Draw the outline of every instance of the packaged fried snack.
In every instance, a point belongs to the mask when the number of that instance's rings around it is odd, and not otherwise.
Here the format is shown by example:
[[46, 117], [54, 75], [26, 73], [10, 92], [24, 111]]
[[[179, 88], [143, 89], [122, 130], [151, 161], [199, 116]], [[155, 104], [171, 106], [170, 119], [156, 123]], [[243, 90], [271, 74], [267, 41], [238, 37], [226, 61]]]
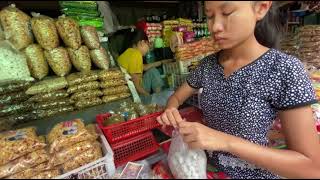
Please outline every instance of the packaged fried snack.
[[23, 91], [27, 89], [31, 86], [31, 82], [27, 81], [14, 81], [16, 82], [12, 82], [8, 84], [2, 85], [0, 85], [0, 95], [5, 94], [11, 93], [14, 92]]
[[112, 80], [103, 81], [100, 83], [100, 87], [104, 89], [107, 88], [119, 86], [127, 84], [126, 80], [124, 79], [110, 79]]
[[92, 97], [94, 98], [89, 98], [79, 99], [75, 104], [76, 108], [80, 109], [94, 106], [102, 104], [102, 100], [98, 97]]
[[96, 160], [97, 160], [102, 157], [102, 153], [100, 144], [99, 143], [95, 143], [95, 147], [90, 149], [85, 152], [82, 153], [75, 157], [71, 160], [67, 162], [62, 165], [63, 172], [65, 173], [78, 168], [82, 166], [92, 162]]
[[60, 175], [61, 175], [61, 173], [59, 169], [54, 169], [56, 170], [52, 170], [44, 171], [40, 173], [35, 176], [31, 177], [31, 179], [52, 179]]
[[95, 27], [91, 26], [82, 26], [80, 32], [81, 30], [81, 35], [84, 42], [86, 46], [90, 49], [99, 49], [100, 47], [100, 43], [98, 35]]
[[12, 131], [8, 131], [0, 134], [0, 145], [1, 149], [0, 154], [0, 165], [3, 165], [11, 161], [27, 154], [36, 150], [38, 150], [43, 148], [47, 145], [40, 141], [36, 134], [36, 129], [32, 127], [28, 127], [30, 128], [25, 128]]
[[121, 86], [111, 87], [103, 90], [103, 94], [107, 96], [110, 95], [114, 95], [123, 93], [127, 93], [130, 92], [128, 86], [124, 85]]
[[54, 72], [57, 76], [64, 76], [68, 74], [71, 71], [72, 65], [70, 61], [69, 56], [67, 50], [63, 47], [58, 47], [49, 51], [48, 50], [44, 51], [44, 53], [49, 65]]
[[41, 150], [34, 151], [10, 162], [4, 165], [0, 166], [0, 178], [4, 178], [4, 177], [12, 175], [28, 169], [32, 167], [40, 164], [49, 160], [49, 157], [47, 151], [43, 149], [39, 149]]
[[42, 118], [50, 117], [54, 115], [66, 112], [69, 112], [74, 111], [74, 107], [71, 105], [67, 105], [69, 106], [64, 106], [51, 109], [39, 110], [34, 110], [33, 113], [36, 114], [37, 117]]
[[108, 70], [109, 68], [109, 66], [110, 62], [109, 57], [106, 51], [103, 47], [102, 47], [98, 49], [90, 50], [90, 52], [91, 58], [93, 62], [97, 67], [101, 69]]
[[86, 128], [89, 132], [90, 133], [94, 136], [94, 139], [98, 139], [99, 136], [96, 130], [97, 130], [96, 124], [88, 124], [86, 127]]
[[63, 77], [52, 77], [38, 82], [31, 86], [26, 92], [26, 94], [34, 95], [36, 94], [52, 92], [63, 89], [63, 88], [67, 87], [68, 84], [65, 78]]
[[71, 94], [77, 92], [89, 90], [98, 89], [99, 87], [99, 82], [95, 81], [93, 81], [91, 82], [85, 83], [77, 85], [70, 86], [67, 91], [67, 92]]
[[77, 22], [73, 19], [69, 17], [67, 17], [63, 15], [64, 16], [59, 16], [58, 19], [55, 23], [59, 34], [66, 46], [74, 49], [78, 49], [81, 45], [81, 38], [79, 26]]
[[57, 91], [46, 93], [37, 94], [28, 99], [28, 101], [33, 102], [45, 102], [52, 101], [60, 99], [64, 99], [64, 98], [68, 97], [69, 94], [68, 94], [66, 90], [57, 90]]
[[124, 77], [124, 73], [123, 73], [119, 70], [112, 70], [106, 71], [108, 70], [102, 70], [102, 72], [101, 70], [99, 74], [99, 78], [101, 81], [105, 81], [113, 79], [124, 79], [125, 75]]
[[23, 50], [25, 51], [23, 51], [27, 59], [27, 62], [31, 75], [35, 78], [40, 80], [47, 76], [49, 72], [49, 67], [47, 62], [44, 56], [44, 54], [43, 50], [40, 45], [36, 44], [32, 44]]
[[44, 171], [51, 169], [50, 168], [49, 163], [47, 162], [40, 164], [31, 168], [25, 170], [15, 174], [5, 178], [8, 179], [29, 179], [36, 175], [37, 175], [43, 172]]
[[0, 117], [5, 116], [12, 115], [18, 113], [22, 113], [30, 111], [34, 109], [34, 105], [31, 103], [24, 102], [24, 103], [9, 105], [7, 105], [1, 108], [0, 111]]
[[49, 133], [47, 137], [47, 139], [50, 145], [50, 153], [58, 152], [65, 148], [80, 142], [88, 140], [92, 140], [94, 137], [89, 133], [85, 127], [85, 126], [81, 119], [77, 119], [73, 120], [59, 123], [53, 127], [53, 128]]
[[[19, 114], [5, 117], [3, 117], [3, 119], [5, 122], [6, 123], [1, 124], [2, 118], [0, 121], [0, 133], [2, 128], [2, 127], [9, 126], [9, 127], [18, 125], [22, 123], [26, 123], [30, 121], [33, 121], [39, 118], [34, 114], [32, 112], [28, 112], [28, 113]], [[5, 129], [8, 130], [13, 129], [11, 128], [9, 129]]]
[[31, 20], [31, 26], [34, 34], [37, 41], [41, 46], [43, 48], [47, 50], [51, 50], [58, 47], [59, 45], [59, 38], [57, 30], [55, 26], [55, 24], [54, 19], [51, 18], [47, 16], [41, 15], [38, 13], [31, 13], [33, 17]]
[[87, 91], [77, 92], [72, 95], [71, 98], [73, 100], [85, 99], [98, 97], [103, 95], [102, 91], [100, 90], [89, 90]]
[[68, 98], [64, 98], [66, 99], [63, 99], [52, 101], [39, 103], [35, 105], [35, 109], [39, 109], [50, 110], [55, 108], [64, 107], [74, 104], [74, 101]]
[[3, 8], [0, 12], [0, 18], [1, 24], [3, 28], [5, 36], [5, 39], [9, 40], [15, 47], [16, 49], [20, 50], [27, 47], [29, 44], [33, 43], [34, 38], [33, 37], [32, 31], [30, 25], [29, 25], [31, 17], [29, 16], [25, 13], [17, 8], [16, 8], [14, 4], [11, 4], [10, 6]]
[[69, 75], [66, 77], [68, 82], [68, 85], [71, 86], [85, 83], [93, 81], [95, 81], [97, 80], [99, 76], [98, 75], [99, 71], [91, 71], [89, 72], [81, 72], [73, 73]]
[[103, 96], [102, 99], [103, 103], [108, 103], [110, 102], [119, 100], [127, 98], [131, 96], [131, 94], [129, 93], [122, 93], [120, 94], [107, 96]]
[[0, 105], [4, 105], [17, 103], [25, 101], [30, 97], [23, 91], [21, 92], [12, 93], [4, 95], [0, 95]]
[[85, 46], [81, 46], [79, 49], [75, 50], [71, 48], [67, 48], [71, 61], [74, 66], [78, 71], [83, 72], [89, 72], [91, 69], [91, 61], [89, 49]]
[[79, 143], [78, 143], [62, 150], [60, 152], [54, 153], [52, 158], [50, 159], [49, 163], [51, 167], [52, 167], [63, 164], [71, 160], [75, 157], [82, 153], [95, 147], [94, 143], [90, 141], [84, 141]]

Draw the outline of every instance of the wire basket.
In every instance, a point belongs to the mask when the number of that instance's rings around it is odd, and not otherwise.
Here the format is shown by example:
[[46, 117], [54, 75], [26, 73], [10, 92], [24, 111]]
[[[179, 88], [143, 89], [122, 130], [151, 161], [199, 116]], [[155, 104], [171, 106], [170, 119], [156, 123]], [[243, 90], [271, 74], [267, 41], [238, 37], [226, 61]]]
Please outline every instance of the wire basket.
[[96, 116], [96, 120], [99, 126], [102, 130], [109, 142], [112, 143], [120, 141], [134, 136], [150, 130], [161, 126], [156, 120], [156, 119], [160, 114], [161, 116], [161, 112], [157, 112], [159, 113], [154, 113], [149, 115], [143, 116], [139, 118], [125, 122], [108, 126], [104, 127], [103, 125], [103, 121], [111, 117], [111, 114], [108, 113], [104, 114], [100, 114]]
[[101, 142], [102, 146], [102, 150], [104, 155], [105, 156], [95, 161], [64, 174], [57, 177], [54, 179], [107, 179], [112, 178], [116, 171], [114, 161], [114, 154], [109, 144], [104, 136], [103, 136], [101, 130], [99, 138]]

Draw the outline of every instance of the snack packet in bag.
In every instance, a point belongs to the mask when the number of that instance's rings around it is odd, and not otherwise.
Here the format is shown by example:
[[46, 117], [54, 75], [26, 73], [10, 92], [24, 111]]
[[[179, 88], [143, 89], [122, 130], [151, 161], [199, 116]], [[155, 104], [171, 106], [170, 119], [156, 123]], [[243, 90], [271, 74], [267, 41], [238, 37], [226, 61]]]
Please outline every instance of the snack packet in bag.
[[34, 151], [44, 148], [47, 145], [40, 141], [36, 134], [36, 129], [32, 127], [28, 127], [30, 128], [17, 129], [19, 130], [12, 131], [8, 131], [0, 134], [0, 145], [1, 149], [0, 154], [0, 165], [3, 165], [11, 161], [27, 154]]
[[49, 133], [47, 137], [48, 142], [50, 145], [50, 153], [58, 152], [65, 148], [80, 142], [88, 140], [93, 140], [94, 136], [90, 133], [89, 133], [81, 119], [74, 119], [76, 120], [67, 121], [59, 123], [55, 126], [53, 128]]
[[207, 164], [207, 160], [205, 152], [202, 150], [192, 150], [188, 148], [188, 145], [183, 142], [183, 138], [182, 137], [177, 130], [174, 130], [172, 135], [173, 135], [172, 141], [170, 147], [168, 157], [168, 164], [172, 173], [175, 178], [180, 179], [205, 179], [207, 178], [206, 173]]
[[34, 176], [38, 174], [39, 174], [44, 171], [49, 170], [50, 166], [49, 168], [48, 162], [47, 162], [40, 164], [31, 168], [25, 170], [10, 176], [6, 177], [6, 179], [29, 179]]

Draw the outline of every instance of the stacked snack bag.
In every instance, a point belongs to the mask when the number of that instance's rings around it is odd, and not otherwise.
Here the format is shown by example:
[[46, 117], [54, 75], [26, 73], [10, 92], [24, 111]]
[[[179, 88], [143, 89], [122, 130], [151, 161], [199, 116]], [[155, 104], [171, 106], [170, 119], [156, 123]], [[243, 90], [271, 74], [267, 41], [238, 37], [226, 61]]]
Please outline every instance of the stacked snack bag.
[[153, 43], [156, 37], [161, 37], [161, 32], [163, 27], [162, 27], [161, 23], [146, 23], [146, 34], [148, 38], [148, 40], [152, 43]]

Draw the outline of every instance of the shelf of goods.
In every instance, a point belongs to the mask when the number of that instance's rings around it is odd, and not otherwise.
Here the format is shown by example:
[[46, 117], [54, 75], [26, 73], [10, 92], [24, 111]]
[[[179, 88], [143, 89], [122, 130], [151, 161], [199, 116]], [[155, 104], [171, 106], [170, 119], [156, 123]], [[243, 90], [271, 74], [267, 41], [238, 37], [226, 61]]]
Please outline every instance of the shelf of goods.
[[[109, 103], [119, 100], [129, 98], [131, 94], [127, 84], [127, 80], [122, 72], [116, 68], [110, 68], [110, 54], [100, 43], [96, 28], [92, 26], [79, 26], [78, 22], [69, 17], [61, 16], [56, 19], [37, 13], [32, 13], [32, 17], [19, 9], [13, 4], [0, 10], [0, 21], [2, 29], [0, 29], [0, 76], [0, 131], [10, 129], [34, 121], [42, 125], [45, 119], [54, 119], [56, 115], [70, 112], [77, 113], [91, 107]], [[67, 11], [70, 12], [71, 6], [76, 6], [75, 3], [82, 6], [85, 3], [88, 8], [90, 2], [66, 2], [61, 3], [70, 7]], [[96, 6], [95, 2], [93, 1], [92, 6]]]

